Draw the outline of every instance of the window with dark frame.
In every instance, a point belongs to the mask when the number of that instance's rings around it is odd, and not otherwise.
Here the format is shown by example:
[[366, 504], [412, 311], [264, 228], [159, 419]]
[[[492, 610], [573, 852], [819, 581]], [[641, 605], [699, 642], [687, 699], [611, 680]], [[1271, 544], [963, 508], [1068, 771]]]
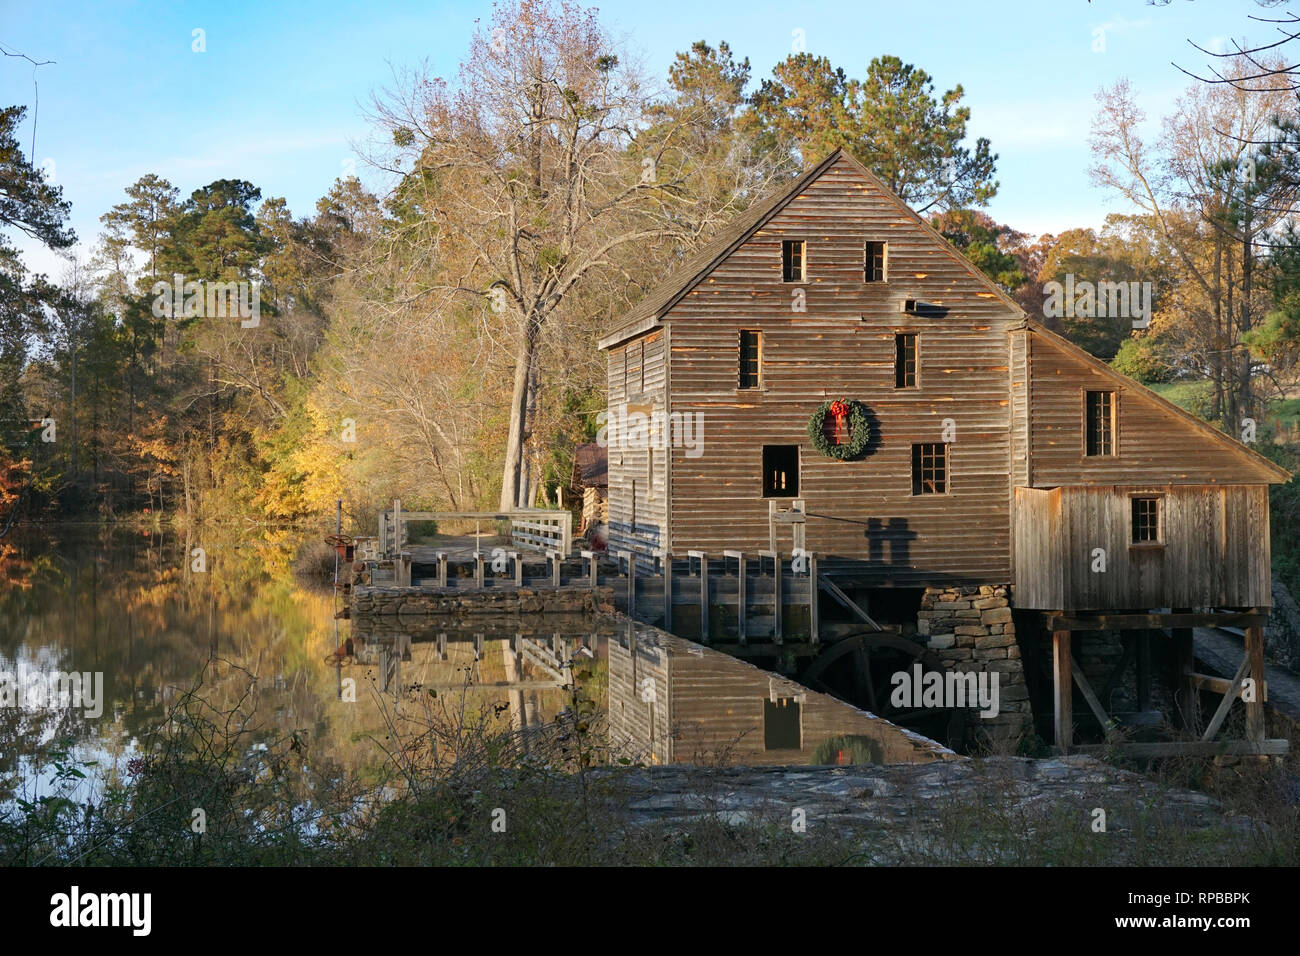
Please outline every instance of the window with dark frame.
[[741, 330], [739, 334], [739, 388], [743, 389], [760, 387], [761, 382], [761, 332], [753, 330]]
[[1115, 454], [1114, 391], [1087, 391], [1085, 399], [1085, 456], [1111, 456]]
[[1159, 522], [1160, 499], [1156, 497], [1135, 497], [1131, 499], [1132, 519], [1132, 544], [1157, 543], [1161, 542]]
[[797, 445], [764, 445], [762, 452], [763, 484], [763, 497], [797, 497], [799, 485], [799, 449]]
[[805, 240], [786, 240], [782, 242], [783, 282], [803, 282], [805, 275]]
[[900, 333], [895, 335], [895, 388], [908, 388], [917, 386], [917, 336], [913, 333]]
[[912, 495], [946, 494], [947, 473], [947, 443], [918, 443], [912, 445]]
[[886, 243], [878, 241], [869, 241], [865, 243], [864, 266], [864, 281], [869, 282], [885, 282], [886, 258]]

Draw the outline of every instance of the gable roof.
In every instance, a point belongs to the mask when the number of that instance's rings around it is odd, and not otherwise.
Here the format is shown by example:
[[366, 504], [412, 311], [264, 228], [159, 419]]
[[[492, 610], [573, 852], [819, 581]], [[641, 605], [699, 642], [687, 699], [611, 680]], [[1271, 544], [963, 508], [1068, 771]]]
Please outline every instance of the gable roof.
[[1031, 333], [1041, 336], [1043, 340], [1120, 386], [1131, 390], [1136, 397], [1181, 420], [1209, 439], [1223, 446], [1266, 475], [1269, 483], [1285, 483], [1291, 479], [1292, 473], [1198, 417], [1164, 398], [1141, 383], [1122, 374], [1090, 353], [1033, 319], [1026, 319], [1025, 325]]
[[656, 325], [664, 315], [733, 252], [839, 160], [845, 160], [876, 189], [881, 198], [893, 204], [936, 242], [943, 251], [1017, 315], [1024, 315], [1023, 309], [898, 197], [879, 179], [843, 148], [837, 148], [814, 167], [803, 174], [786, 188], [754, 204], [725, 227], [710, 241], [687, 257], [680, 267], [628, 312], [614, 330], [602, 337], [598, 344], [601, 349], [607, 349]]

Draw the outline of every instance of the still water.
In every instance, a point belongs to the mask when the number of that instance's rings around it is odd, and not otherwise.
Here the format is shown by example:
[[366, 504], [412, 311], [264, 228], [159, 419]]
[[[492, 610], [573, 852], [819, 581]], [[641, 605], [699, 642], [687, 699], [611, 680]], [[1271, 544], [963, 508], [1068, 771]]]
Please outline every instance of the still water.
[[[239, 712], [249, 747], [290, 736], [353, 779], [376, 778], [393, 759], [392, 739], [402, 721], [427, 719], [435, 707], [443, 717], [473, 713], [481, 728], [514, 738], [522, 755], [565, 715], [588, 703], [605, 739], [604, 758], [621, 762], [787, 764], [944, 759], [940, 748], [861, 711], [721, 653], [612, 616], [477, 620], [467, 628], [434, 621], [338, 621], [333, 587], [295, 575], [291, 562], [299, 540], [289, 535], [205, 542], [206, 568], [191, 570], [191, 541], [139, 529], [63, 526], [16, 530], [0, 543], [0, 677], [11, 692], [0, 704], [0, 802], [52, 787], [52, 764], [88, 768], [75, 797], [88, 800], [104, 783], [128, 778], [150, 735], [190, 691], [216, 714]], [[68, 698], [66, 680], [74, 674], [86, 677], [79, 701]], [[64, 699], [36, 678], [64, 674]]]

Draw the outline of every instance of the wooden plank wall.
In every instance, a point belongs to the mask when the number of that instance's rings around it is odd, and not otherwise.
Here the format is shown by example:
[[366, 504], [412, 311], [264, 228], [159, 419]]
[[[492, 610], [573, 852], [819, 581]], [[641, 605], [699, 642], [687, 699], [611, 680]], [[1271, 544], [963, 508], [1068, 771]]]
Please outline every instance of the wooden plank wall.
[[[1030, 471], [1034, 487], [1062, 485], [1179, 482], [1205, 484], [1266, 482], [1273, 479], [1245, 456], [1145, 397], [1136, 382], [1126, 386], [1086, 365], [1042, 335], [1029, 334], [1032, 404], [1030, 411]], [[1083, 395], [1086, 390], [1114, 390], [1117, 394], [1117, 456], [1086, 457], [1083, 453], [1084, 434]]]
[[[608, 644], [608, 717], [611, 745], [617, 755], [655, 763], [672, 762], [671, 718], [670, 709], [671, 689], [667, 650], [637, 641], [624, 633], [610, 637]], [[642, 684], [647, 679], [652, 680], [653, 700], [643, 699]]]
[[[1268, 534], [1268, 490], [1266, 486], [1127, 485], [1059, 488], [1050, 492], [1016, 489], [1016, 607], [1050, 610], [1141, 609], [1160, 607], [1264, 607], [1272, 605]], [[1131, 547], [1131, 493], [1160, 494], [1164, 547]], [[1092, 571], [1096, 548], [1105, 550], [1106, 572]]]
[[[823, 555], [875, 559], [874, 585], [1006, 581], [1010, 574], [1008, 331], [1013, 313], [967, 271], [955, 250], [929, 236], [846, 162], [836, 163], [670, 311], [672, 411], [703, 415], [704, 454], [696, 459], [672, 450], [672, 544], [674, 551], [764, 548], [768, 540], [768, 503], [762, 496], [761, 459], [763, 444], [795, 444], [801, 448], [801, 496], [808, 503], [807, 547]], [[819, 455], [809, 441], [806, 422], [821, 402], [842, 397], [861, 400], [878, 416], [878, 448], [861, 462], [843, 463]], [[941, 441], [944, 418], [953, 419], [957, 435], [950, 449], [950, 494], [911, 495], [911, 443]], [[763, 331], [763, 388], [738, 389], [739, 330], [752, 328]], [[894, 334], [903, 330], [919, 333], [919, 389], [894, 388]], [[781, 282], [781, 240], [800, 238], [807, 241], [807, 281], [800, 285]], [[863, 243], [868, 239], [888, 242], [887, 283], [863, 282]], [[904, 298], [920, 299], [947, 309], [947, 315], [923, 317], [899, 313]], [[806, 312], [791, 311], [795, 288], [804, 291]]]
[[1010, 358], [1011, 440], [1011, 474], [1012, 486], [1016, 488], [1031, 485], [1029, 470], [1029, 426], [1030, 386], [1028, 330], [1013, 330], [1009, 336]]
[[[667, 545], [667, 448], [620, 448], [610, 447], [608, 477], [609, 546], [613, 549], [624, 549], [647, 555]], [[612, 350], [609, 357], [608, 411], [612, 419], [620, 409], [641, 410], [647, 414], [662, 413], [666, 407], [665, 390], [665, 332], [659, 329]]]

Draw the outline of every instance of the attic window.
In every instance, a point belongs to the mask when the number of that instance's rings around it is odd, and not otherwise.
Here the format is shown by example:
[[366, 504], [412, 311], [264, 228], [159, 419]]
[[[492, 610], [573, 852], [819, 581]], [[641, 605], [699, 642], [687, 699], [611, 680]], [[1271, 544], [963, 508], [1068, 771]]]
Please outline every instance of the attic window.
[[885, 282], [886, 254], [886, 242], [869, 241], [865, 243], [864, 266], [864, 282]]
[[1086, 391], [1085, 396], [1085, 455], [1089, 457], [1102, 456], [1113, 456], [1115, 452], [1115, 393], [1111, 391]]
[[803, 282], [805, 278], [805, 240], [785, 240], [782, 244], [783, 282]]

